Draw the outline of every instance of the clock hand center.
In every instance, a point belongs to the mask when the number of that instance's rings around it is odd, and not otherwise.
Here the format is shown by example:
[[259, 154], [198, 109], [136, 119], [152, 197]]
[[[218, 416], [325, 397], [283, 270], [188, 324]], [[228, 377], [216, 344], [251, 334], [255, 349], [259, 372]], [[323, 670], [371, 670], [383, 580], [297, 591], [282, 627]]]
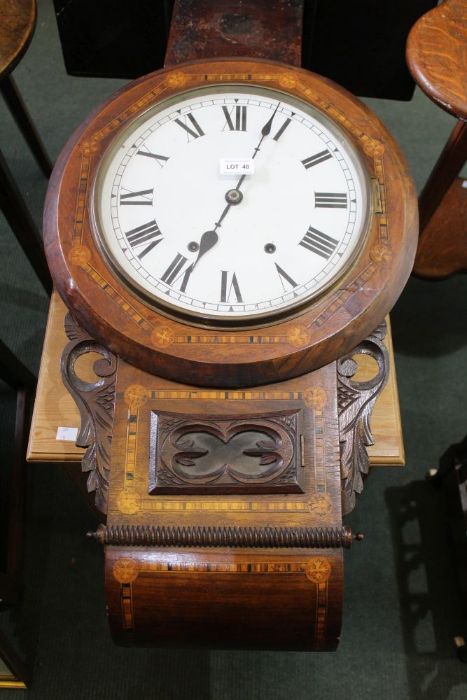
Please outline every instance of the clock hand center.
[[242, 201], [243, 197], [243, 193], [239, 189], [239, 183], [236, 188], [228, 190], [225, 195], [226, 201], [231, 205], [237, 205]]
[[242, 175], [238, 182], [236, 187], [227, 191], [225, 197], [227, 204], [221, 214], [218, 220], [215, 224], [214, 231], [221, 226], [224, 219], [230, 209], [232, 205], [236, 205], [240, 203], [243, 199], [243, 194], [239, 189], [245, 176], [246, 175]]

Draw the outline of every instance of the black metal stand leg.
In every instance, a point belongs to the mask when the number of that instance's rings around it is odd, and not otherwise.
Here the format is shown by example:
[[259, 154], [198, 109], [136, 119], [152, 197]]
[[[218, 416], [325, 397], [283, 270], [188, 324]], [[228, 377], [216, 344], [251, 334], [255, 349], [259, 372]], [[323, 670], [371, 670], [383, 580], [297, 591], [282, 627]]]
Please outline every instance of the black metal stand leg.
[[16, 238], [47, 293], [51, 295], [52, 287], [52, 282], [45, 258], [40, 236], [22, 196], [13, 178], [5, 160], [0, 151], [0, 208], [3, 212]]
[[51, 176], [52, 164], [47, 153], [40, 137], [33, 123], [25, 105], [12, 77], [7, 75], [0, 84], [0, 89], [7, 104], [17, 124], [37, 161], [39, 166], [47, 178]]

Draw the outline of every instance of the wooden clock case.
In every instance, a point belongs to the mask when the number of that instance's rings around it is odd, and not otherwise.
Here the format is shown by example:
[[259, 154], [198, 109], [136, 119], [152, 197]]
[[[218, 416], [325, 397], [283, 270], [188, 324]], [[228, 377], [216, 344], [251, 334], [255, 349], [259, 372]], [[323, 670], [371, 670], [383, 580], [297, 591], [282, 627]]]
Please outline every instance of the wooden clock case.
[[[250, 386], [291, 378], [325, 365], [348, 352], [375, 328], [393, 306], [411, 271], [417, 223], [417, 212], [412, 183], [397, 145], [376, 117], [355, 98], [329, 81], [303, 70], [268, 61], [218, 59], [214, 61], [198, 61], [157, 72], [132, 83], [95, 112], [72, 137], [60, 156], [51, 179], [44, 217], [45, 248], [56, 287], [78, 322], [111, 350], [134, 365], [157, 375], [202, 386]], [[265, 321], [259, 326], [251, 325], [239, 330], [227, 326], [212, 328], [168, 317], [167, 313], [150, 305], [129, 287], [104, 259], [93, 233], [92, 200], [94, 182], [99, 163], [116, 134], [152, 104], [196, 87], [218, 84], [250, 84], [269, 87], [312, 104], [340, 127], [357, 147], [369, 176], [371, 195], [370, 218], [364, 242], [348, 271], [317, 299], [290, 317]]]
[[[187, 63], [149, 75], [126, 87], [90, 116], [70, 140], [58, 160], [49, 188], [44, 223], [46, 253], [56, 286], [72, 314], [66, 323], [69, 342], [62, 359], [64, 381], [80, 406], [82, 422], [78, 443], [89, 448], [82, 462], [96, 505], [106, 520], [94, 536], [105, 544], [107, 602], [112, 633], [119, 642], [162, 645], [320, 650], [336, 648], [340, 633], [343, 579], [343, 547], [349, 547], [352, 534], [342, 526], [342, 513], [351, 510], [368, 469], [366, 445], [371, 444], [369, 413], [386, 379], [388, 362], [381, 323], [404, 286], [410, 272], [416, 246], [417, 212], [414, 188], [397, 145], [375, 116], [352, 96], [329, 81], [302, 70], [271, 61], [220, 59]], [[93, 184], [100, 161], [116, 134], [153, 103], [197, 86], [213, 84], [250, 84], [269, 87], [313, 104], [344, 131], [359, 151], [370, 181], [371, 209], [366, 236], [350, 266], [331, 288], [293, 315], [243, 327], [211, 326], [174, 318], [143, 299], [120, 278], [102, 255], [92, 228]], [[353, 380], [357, 366], [351, 356], [360, 353], [371, 355], [378, 365], [374, 378], [361, 382]], [[75, 368], [82, 354], [94, 351], [102, 356], [95, 364], [96, 382], [84, 382]]]

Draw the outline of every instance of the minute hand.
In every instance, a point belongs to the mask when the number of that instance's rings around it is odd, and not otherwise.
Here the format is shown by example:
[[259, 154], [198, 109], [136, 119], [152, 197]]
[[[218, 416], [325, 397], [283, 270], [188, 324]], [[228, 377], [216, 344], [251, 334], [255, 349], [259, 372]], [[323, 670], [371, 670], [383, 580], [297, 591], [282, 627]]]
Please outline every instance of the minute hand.
[[254, 150], [254, 154], [253, 154], [252, 158], [255, 158], [257, 154], [260, 149], [263, 139], [270, 134], [271, 129], [274, 118], [281, 103], [279, 101], [273, 113], [269, 119], [263, 127], [261, 131], [261, 137], [259, 142], [257, 146]]
[[[262, 128], [261, 133], [261, 137], [258, 143], [253, 152], [252, 159], [254, 159], [260, 150], [264, 138], [270, 134], [273, 121], [279, 107], [281, 103], [278, 102], [274, 111], [270, 118]], [[246, 176], [246, 173], [240, 177], [235, 189], [239, 190]]]

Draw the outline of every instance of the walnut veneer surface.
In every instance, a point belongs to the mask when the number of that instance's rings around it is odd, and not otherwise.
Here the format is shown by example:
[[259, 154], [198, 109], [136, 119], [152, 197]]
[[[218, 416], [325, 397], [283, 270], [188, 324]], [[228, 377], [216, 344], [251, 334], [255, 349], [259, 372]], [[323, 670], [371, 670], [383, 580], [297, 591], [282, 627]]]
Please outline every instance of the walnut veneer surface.
[[[58, 426], [79, 428], [79, 412], [72, 397], [66, 390], [62, 382], [60, 372], [60, 356], [67, 341], [63, 326], [66, 309], [58, 294], [54, 293], [51, 300], [48, 322], [43, 351], [27, 457], [30, 462], [79, 462], [85, 450], [75, 446], [74, 442], [55, 439]], [[388, 383], [377, 402], [372, 416], [372, 427], [375, 445], [369, 448], [370, 460], [371, 465], [403, 465], [405, 460], [399, 409], [397, 386], [391, 337], [389, 332], [386, 340], [391, 358], [391, 369]], [[361, 367], [357, 378], [372, 374], [371, 360], [362, 357], [359, 361]], [[87, 360], [87, 366], [83, 363], [82, 368], [83, 376], [92, 377], [91, 365], [94, 359], [90, 354]]]

